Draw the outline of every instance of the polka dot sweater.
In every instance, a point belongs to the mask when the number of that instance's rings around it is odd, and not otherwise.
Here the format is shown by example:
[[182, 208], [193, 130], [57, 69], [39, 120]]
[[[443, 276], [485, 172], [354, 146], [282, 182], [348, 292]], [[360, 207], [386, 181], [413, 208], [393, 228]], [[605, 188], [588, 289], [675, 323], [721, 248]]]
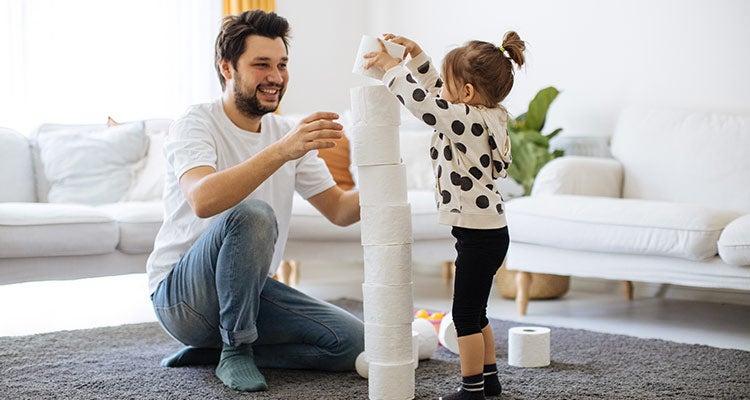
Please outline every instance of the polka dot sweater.
[[430, 58], [424, 52], [403, 65], [392, 68], [382, 77], [384, 84], [412, 114], [434, 129], [434, 133], [431, 142], [430, 154], [436, 176], [436, 200], [439, 212], [439, 222], [446, 225], [478, 229], [492, 229], [505, 227], [504, 203], [494, 179], [507, 177], [506, 170], [511, 162], [510, 142], [507, 132], [507, 114], [502, 107], [490, 108], [459, 103], [453, 104], [439, 97], [439, 92], [443, 83]]

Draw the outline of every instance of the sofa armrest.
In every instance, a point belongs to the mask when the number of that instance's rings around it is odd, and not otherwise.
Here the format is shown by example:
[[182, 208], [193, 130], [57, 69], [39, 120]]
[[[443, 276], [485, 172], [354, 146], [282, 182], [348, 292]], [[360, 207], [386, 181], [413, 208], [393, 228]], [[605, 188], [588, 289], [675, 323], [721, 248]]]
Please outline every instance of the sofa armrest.
[[614, 197], [618, 198], [622, 196], [623, 168], [619, 161], [609, 158], [573, 156], [564, 156], [552, 160], [541, 169], [536, 178], [532, 190], [531, 196], [554, 194], [563, 194]]

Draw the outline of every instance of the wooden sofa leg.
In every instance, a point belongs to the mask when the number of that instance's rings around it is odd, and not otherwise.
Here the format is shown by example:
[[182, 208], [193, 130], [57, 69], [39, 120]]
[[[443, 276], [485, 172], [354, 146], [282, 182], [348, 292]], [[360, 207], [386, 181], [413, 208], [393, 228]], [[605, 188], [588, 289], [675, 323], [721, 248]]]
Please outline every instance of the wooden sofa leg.
[[629, 301], [633, 300], [633, 292], [634, 290], [632, 281], [622, 281], [622, 283], [623, 291], [627, 300]]
[[531, 284], [532, 277], [531, 273], [522, 271], [517, 271], [515, 276], [516, 288], [516, 304], [519, 315], [526, 315], [526, 312], [529, 300], [529, 291]]
[[289, 260], [282, 260], [279, 266], [276, 274], [278, 281], [285, 284], [289, 285], [290, 272], [291, 268]]
[[452, 261], [445, 261], [443, 264], [443, 269], [442, 273], [443, 279], [445, 284], [448, 285], [450, 284], [454, 276], [455, 272], [455, 263]]
[[298, 260], [288, 260], [289, 268], [289, 275], [288, 277], [289, 281], [288, 285], [294, 287], [298, 284], [300, 276], [301, 270], [300, 272], [301, 264]]

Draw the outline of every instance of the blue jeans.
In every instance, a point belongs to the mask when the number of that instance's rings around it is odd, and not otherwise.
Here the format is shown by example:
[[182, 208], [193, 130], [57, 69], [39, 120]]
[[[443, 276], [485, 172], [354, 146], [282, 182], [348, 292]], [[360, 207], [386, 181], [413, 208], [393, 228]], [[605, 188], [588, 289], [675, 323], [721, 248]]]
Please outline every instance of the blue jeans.
[[247, 200], [218, 216], [179, 261], [154, 292], [152, 299], [157, 318], [163, 327], [172, 337], [186, 345], [204, 348], [221, 348], [223, 343], [233, 346], [252, 342], [256, 363], [259, 367], [328, 370], [333, 371], [352, 370], [357, 356], [364, 350], [364, 327], [361, 321], [341, 308], [314, 298], [268, 277], [278, 230], [273, 210], [267, 203], [257, 200]]

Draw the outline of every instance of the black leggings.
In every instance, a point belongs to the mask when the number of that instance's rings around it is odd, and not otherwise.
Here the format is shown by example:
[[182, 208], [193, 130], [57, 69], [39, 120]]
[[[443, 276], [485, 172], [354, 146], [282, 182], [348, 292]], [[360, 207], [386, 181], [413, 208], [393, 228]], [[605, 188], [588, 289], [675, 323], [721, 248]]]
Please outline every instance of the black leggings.
[[457, 239], [456, 246], [457, 253], [452, 312], [453, 319], [457, 332], [458, 337], [479, 333], [489, 322], [486, 315], [487, 304], [494, 276], [501, 265], [507, 253], [509, 245], [509, 236], [507, 227], [489, 230], [452, 227], [452, 234]]

